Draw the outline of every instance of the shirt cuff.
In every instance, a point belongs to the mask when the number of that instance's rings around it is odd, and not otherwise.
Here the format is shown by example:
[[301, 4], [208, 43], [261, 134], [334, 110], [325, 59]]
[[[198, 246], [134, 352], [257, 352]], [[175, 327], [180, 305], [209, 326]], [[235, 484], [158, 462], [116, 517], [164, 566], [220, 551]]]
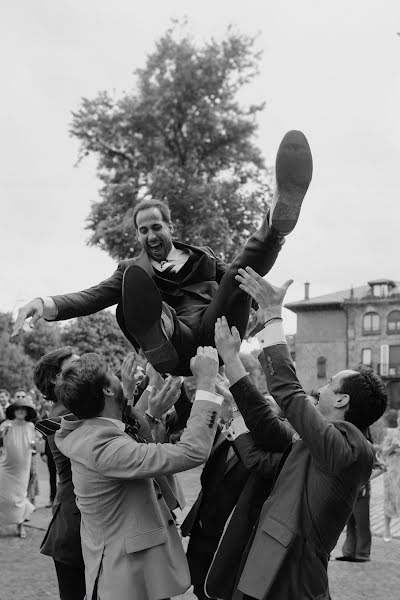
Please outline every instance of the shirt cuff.
[[217, 394], [213, 394], [213, 393], [202, 390], [197, 390], [195, 396], [195, 401], [198, 400], [203, 400], [210, 401], [217, 404], [221, 406], [223, 401], [223, 397]]
[[248, 429], [242, 416], [237, 416], [239, 417], [234, 418], [230, 424], [229, 427], [225, 427], [221, 432], [228, 440], [233, 441], [242, 434], [249, 433], [249, 429]]
[[266, 324], [263, 330], [256, 335], [257, 338], [262, 348], [280, 344], [286, 344], [286, 339], [283, 327], [282, 321], [273, 321]]
[[39, 298], [42, 300], [44, 309], [43, 312], [43, 316], [45, 320], [50, 321], [55, 320], [57, 316], [58, 312], [58, 310], [57, 306], [52, 297], [42, 297], [44, 298]]

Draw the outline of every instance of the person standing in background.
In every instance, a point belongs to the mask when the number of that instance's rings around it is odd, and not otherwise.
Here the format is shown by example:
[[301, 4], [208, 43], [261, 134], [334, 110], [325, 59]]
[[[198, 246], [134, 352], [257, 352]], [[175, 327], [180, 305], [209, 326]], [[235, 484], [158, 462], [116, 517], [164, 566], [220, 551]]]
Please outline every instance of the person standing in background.
[[16, 533], [21, 538], [26, 538], [26, 532], [23, 525], [35, 508], [28, 498], [27, 493], [32, 457], [32, 451], [35, 447], [35, 431], [33, 422], [36, 418], [36, 411], [32, 402], [23, 398], [16, 401], [6, 409], [6, 420], [0, 425], [0, 434], [4, 447], [4, 451], [0, 461], [0, 526], [17, 525]]

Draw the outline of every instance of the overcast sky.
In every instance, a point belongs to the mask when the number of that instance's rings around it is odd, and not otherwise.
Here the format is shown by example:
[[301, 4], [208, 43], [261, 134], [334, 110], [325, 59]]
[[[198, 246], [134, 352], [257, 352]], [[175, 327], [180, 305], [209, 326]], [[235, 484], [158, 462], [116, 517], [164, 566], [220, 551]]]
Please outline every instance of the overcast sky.
[[[308, 137], [314, 155], [314, 177], [296, 230], [290, 235], [269, 278], [276, 284], [292, 276], [296, 280], [287, 297], [290, 301], [303, 298], [304, 281], [311, 281], [311, 296], [356, 286], [381, 276], [400, 280], [399, 230], [400, 226], [400, 139], [399, 134], [400, 76], [400, 3], [395, 0], [317, 0], [313, 1], [227, 0], [192, 2], [185, 0], [87, 0], [80, 2], [61, 0], [3, 2], [0, 28], [2, 88], [1, 103], [0, 185], [1, 203], [0, 236], [0, 310], [10, 310], [35, 296], [75, 291], [91, 285], [112, 274], [115, 264], [106, 254], [85, 244], [90, 232], [83, 230], [92, 202], [96, 200], [99, 184], [92, 159], [75, 168], [78, 144], [67, 135], [72, 111], [79, 106], [81, 96], [91, 98], [104, 89], [120, 93], [134, 86], [133, 69], [143, 66], [146, 56], [174, 18], [187, 15], [194, 35], [201, 40], [214, 36], [221, 39], [229, 23], [245, 33], [261, 33], [257, 44], [264, 52], [261, 75], [245, 96], [248, 101], [266, 100], [266, 109], [259, 119], [260, 131], [258, 142], [268, 162], [272, 163], [281, 138], [288, 129], [302, 129]], [[295, 318], [287, 318], [288, 331], [295, 331]]]

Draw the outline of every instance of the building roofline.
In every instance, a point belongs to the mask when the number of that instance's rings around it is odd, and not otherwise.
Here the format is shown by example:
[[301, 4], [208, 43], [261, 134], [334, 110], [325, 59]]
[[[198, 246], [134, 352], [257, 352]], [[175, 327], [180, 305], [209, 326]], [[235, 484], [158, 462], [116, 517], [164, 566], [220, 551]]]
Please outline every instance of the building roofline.
[[343, 301], [339, 301], [333, 302], [334, 301], [320, 302], [314, 302], [311, 300], [306, 301], [292, 302], [284, 305], [284, 307], [291, 311], [295, 313], [300, 312], [307, 312], [312, 310], [316, 310], [343, 309], [344, 303]]

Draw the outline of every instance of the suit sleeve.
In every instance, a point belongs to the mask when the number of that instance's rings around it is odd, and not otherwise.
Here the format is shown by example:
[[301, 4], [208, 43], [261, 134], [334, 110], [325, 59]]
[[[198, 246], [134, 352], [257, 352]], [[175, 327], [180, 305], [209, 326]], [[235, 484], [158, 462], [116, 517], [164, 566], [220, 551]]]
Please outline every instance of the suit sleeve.
[[349, 423], [339, 422], [336, 426], [324, 418], [303, 390], [299, 382], [286, 344], [277, 344], [264, 349], [264, 357], [260, 362], [263, 366], [266, 374], [268, 389], [284, 412], [287, 418], [307, 446], [316, 462], [324, 469], [334, 474], [338, 473], [359, 459], [360, 452], [372, 459], [372, 454], [367, 441], [359, 430]]
[[249, 376], [245, 376], [233, 385], [230, 390], [241, 413], [256, 445], [264, 450], [278, 452], [282, 452], [291, 441], [294, 432], [289, 424], [275, 414], [264, 397], [258, 390], [252, 381]]
[[264, 478], [269, 480], [274, 479], [278, 467], [282, 457], [282, 453], [271, 452], [262, 450], [256, 446], [250, 433], [245, 433], [238, 436], [233, 443], [239, 457], [244, 465], [249, 471], [257, 473]]
[[139, 443], [122, 432], [116, 431], [115, 435], [110, 438], [110, 428], [104, 428], [93, 440], [90, 452], [93, 462], [94, 468], [107, 477], [118, 479], [150, 478], [155, 476], [184, 471], [195, 467], [205, 462], [209, 455], [214, 437], [220, 412], [220, 406], [213, 402], [206, 400], [195, 400], [187, 427], [182, 436], [181, 441], [176, 444]]
[[94, 286], [82, 291], [61, 295], [51, 296], [57, 307], [57, 313], [56, 320], [62, 320], [89, 315], [100, 311], [119, 302], [121, 297], [122, 284], [124, 268], [120, 263], [118, 267], [111, 277]]

